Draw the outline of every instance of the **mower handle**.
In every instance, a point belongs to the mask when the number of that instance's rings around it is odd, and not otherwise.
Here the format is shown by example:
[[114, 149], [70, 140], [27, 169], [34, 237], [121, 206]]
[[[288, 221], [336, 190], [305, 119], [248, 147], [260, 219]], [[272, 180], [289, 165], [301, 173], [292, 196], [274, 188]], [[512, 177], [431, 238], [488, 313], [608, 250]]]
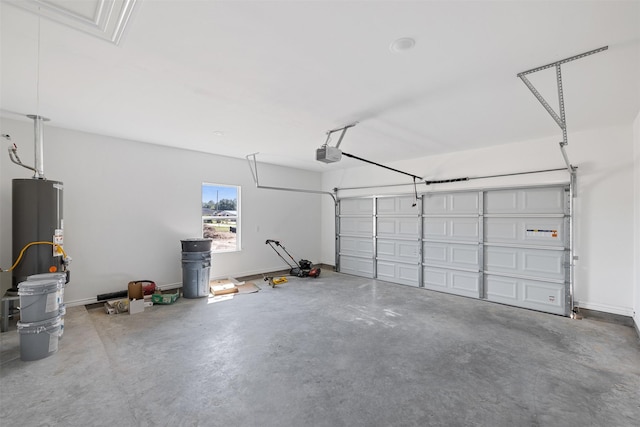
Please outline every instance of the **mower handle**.
[[265, 244], [274, 243], [278, 246], [280, 246], [280, 242], [275, 240], [269, 239], [267, 239], [265, 243]]

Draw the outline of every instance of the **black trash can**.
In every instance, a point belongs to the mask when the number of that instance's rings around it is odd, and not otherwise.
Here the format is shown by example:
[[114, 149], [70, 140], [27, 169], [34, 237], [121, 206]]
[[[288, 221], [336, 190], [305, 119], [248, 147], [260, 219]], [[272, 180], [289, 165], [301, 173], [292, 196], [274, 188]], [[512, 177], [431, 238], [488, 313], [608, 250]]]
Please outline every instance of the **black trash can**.
[[191, 238], [182, 240], [182, 282], [183, 296], [186, 298], [197, 298], [209, 296], [209, 286], [211, 263], [211, 247], [212, 239], [198, 238]]

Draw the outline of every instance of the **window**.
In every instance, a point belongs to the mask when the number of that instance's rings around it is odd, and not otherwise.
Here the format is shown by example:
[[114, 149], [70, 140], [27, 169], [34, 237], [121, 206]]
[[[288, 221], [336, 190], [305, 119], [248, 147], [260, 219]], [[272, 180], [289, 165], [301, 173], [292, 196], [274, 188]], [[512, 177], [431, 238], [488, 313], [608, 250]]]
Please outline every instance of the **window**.
[[202, 183], [202, 215], [203, 237], [213, 239], [212, 244], [212, 252], [228, 252], [240, 250], [240, 226], [239, 222], [240, 212], [240, 187], [236, 186]]

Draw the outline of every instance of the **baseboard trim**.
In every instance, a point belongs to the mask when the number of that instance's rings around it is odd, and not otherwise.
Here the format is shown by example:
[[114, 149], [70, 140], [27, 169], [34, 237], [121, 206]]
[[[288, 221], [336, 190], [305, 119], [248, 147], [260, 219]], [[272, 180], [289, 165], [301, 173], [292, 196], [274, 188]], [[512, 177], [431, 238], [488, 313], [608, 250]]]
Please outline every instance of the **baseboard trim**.
[[64, 302], [66, 306], [67, 307], [71, 307], [84, 305], [84, 306], [98, 303], [97, 298], [93, 297], [95, 298], [89, 298], [78, 300], [70, 301], [66, 301]]
[[586, 319], [592, 319], [631, 327], [635, 327], [636, 331], [638, 331], [637, 327], [633, 318], [629, 316], [622, 315], [606, 312], [578, 307], [575, 312], [580, 315]]
[[581, 309], [585, 309], [614, 314], [627, 317], [633, 317], [634, 313], [633, 309], [631, 307], [627, 307], [613, 306], [604, 304], [580, 301], [576, 301], [574, 304], [575, 307], [579, 307]]
[[161, 291], [165, 291], [168, 290], [177, 289], [182, 287], [182, 283], [180, 282], [176, 283], [175, 283], [160, 285], [158, 285], [155, 287]]

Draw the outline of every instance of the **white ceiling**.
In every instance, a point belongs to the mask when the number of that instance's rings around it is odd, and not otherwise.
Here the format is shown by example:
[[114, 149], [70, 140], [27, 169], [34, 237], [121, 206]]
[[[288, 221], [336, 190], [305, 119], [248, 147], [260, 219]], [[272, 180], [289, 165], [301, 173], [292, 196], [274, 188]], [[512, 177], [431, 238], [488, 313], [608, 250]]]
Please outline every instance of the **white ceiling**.
[[[344, 151], [381, 163], [427, 155], [482, 147], [556, 135], [561, 141], [560, 129], [515, 74], [608, 44], [610, 50], [562, 65], [568, 134], [589, 128], [631, 123], [640, 110], [640, 1], [466, 1], [178, 1], [138, 0], [119, 44], [91, 35], [17, 7], [3, 0], [1, 6], [1, 79], [0, 108], [3, 116], [12, 118], [37, 113], [53, 120], [48, 125], [241, 158], [257, 151], [259, 161], [317, 170], [356, 165], [357, 160], [346, 159], [332, 166], [315, 161], [315, 149], [324, 143], [326, 131], [357, 121], [358, 125], [348, 131], [341, 147]], [[556, 99], [554, 69], [528, 76], [551, 102]], [[402, 36], [416, 39], [415, 49], [400, 53], [391, 52], [390, 43]], [[89, 0], [39, 2], [86, 9]]]

